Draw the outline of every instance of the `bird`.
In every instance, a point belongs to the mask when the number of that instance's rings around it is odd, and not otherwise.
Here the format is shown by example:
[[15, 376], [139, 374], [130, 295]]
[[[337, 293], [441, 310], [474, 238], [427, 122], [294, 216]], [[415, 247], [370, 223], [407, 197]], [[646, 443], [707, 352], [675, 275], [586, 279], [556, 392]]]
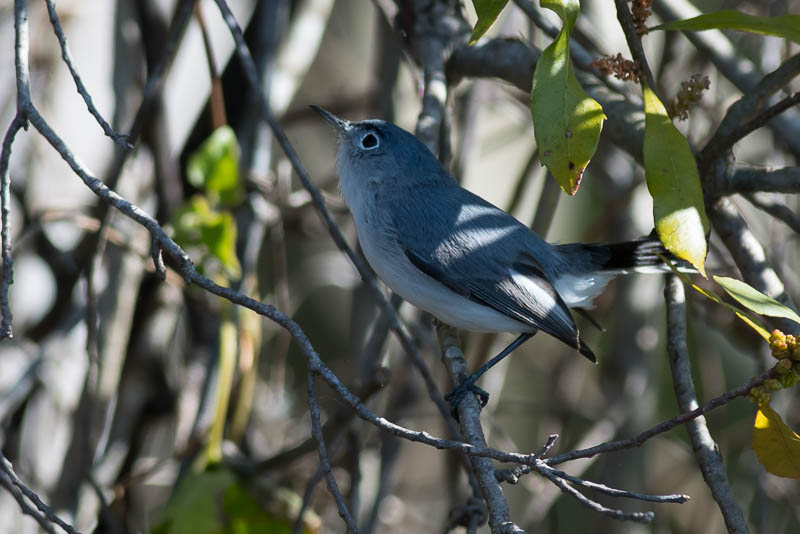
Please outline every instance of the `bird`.
[[477, 393], [483, 406], [489, 395], [474, 384], [481, 375], [539, 331], [546, 332], [595, 363], [597, 357], [581, 336], [571, 311], [592, 309], [593, 301], [616, 275], [631, 272], [666, 271], [662, 258], [669, 255], [655, 234], [623, 243], [549, 243], [511, 215], [463, 187], [447, 172], [433, 153], [413, 134], [388, 121], [376, 119], [352, 122], [338, 117], [313, 104], [311, 108], [323, 117], [338, 134], [337, 171], [340, 191], [353, 219], [360, 244], [367, 261], [384, 284], [407, 301], [453, 327], [474, 332], [509, 332], [518, 334], [514, 341], [447, 395], [454, 409], [468, 390]]

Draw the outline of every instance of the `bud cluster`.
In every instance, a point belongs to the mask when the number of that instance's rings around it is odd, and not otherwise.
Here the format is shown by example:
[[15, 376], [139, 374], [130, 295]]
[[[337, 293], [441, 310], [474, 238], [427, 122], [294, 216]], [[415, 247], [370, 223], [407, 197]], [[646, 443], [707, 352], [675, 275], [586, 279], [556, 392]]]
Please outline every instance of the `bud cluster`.
[[770, 395], [769, 391], [774, 391], [795, 386], [800, 380], [800, 339], [793, 335], [784, 333], [776, 329], [770, 334], [769, 343], [772, 355], [777, 361], [775, 368], [775, 378], [771, 378], [765, 381], [764, 386], [753, 388], [750, 392], [751, 399], [758, 404], [769, 402]]
[[600, 74], [605, 75], [612, 74], [617, 78], [624, 81], [632, 81], [638, 83], [641, 72], [639, 62], [626, 59], [619, 53], [615, 56], [603, 56], [595, 59], [590, 63], [590, 67]]
[[710, 79], [706, 76], [698, 74], [692, 74], [689, 80], [682, 82], [679, 90], [674, 99], [671, 99], [666, 102], [666, 108], [671, 117], [676, 118], [682, 121], [688, 119], [690, 109], [694, 106], [701, 100], [703, 91], [710, 89]]
[[653, 0], [632, 0], [631, 12], [637, 35], [643, 35], [648, 33], [648, 29], [645, 23], [652, 13], [650, 9]]

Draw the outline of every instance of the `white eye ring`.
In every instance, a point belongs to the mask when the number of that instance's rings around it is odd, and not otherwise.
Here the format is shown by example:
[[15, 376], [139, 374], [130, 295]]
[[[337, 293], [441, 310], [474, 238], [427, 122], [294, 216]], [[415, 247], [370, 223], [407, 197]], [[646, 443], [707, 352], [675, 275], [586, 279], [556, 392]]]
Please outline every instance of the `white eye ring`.
[[370, 150], [377, 148], [379, 145], [379, 140], [377, 136], [373, 133], [369, 132], [364, 135], [361, 139], [361, 146], [363, 149]]

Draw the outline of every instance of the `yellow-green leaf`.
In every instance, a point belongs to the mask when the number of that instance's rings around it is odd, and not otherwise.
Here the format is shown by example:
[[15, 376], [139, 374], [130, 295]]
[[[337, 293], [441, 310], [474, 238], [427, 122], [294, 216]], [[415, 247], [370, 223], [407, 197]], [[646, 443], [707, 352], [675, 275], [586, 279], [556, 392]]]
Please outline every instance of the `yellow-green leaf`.
[[783, 38], [800, 43], [800, 15], [786, 15], [770, 17], [763, 17], [750, 15], [734, 10], [722, 10], [717, 12], [702, 15], [689, 19], [674, 21], [651, 28], [651, 30], [675, 30], [698, 31], [713, 29], [727, 29], [769, 35]]
[[769, 343], [770, 333], [757, 321], [747, 315], [745, 311], [738, 308], [724, 301], [714, 292], [703, 288], [692, 282], [690, 278], [684, 273], [679, 271], [675, 265], [666, 257], [661, 258], [672, 270], [679, 277], [688, 285], [698, 292], [716, 303], [721, 305], [731, 311], [747, 324]]
[[[185, 204], [177, 210], [172, 223], [173, 237], [180, 246], [203, 246], [209, 255], [215, 257], [223, 266], [229, 278], [238, 279], [241, 275], [241, 267], [236, 254], [236, 224], [230, 212], [220, 212], [211, 208], [207, 198], [201, 195], [195, 195]], [[205, 263], [205, 256], [200, 264]]]
[[644, 140], [644, 160], [647, 185], [654, 202], [654, 217], [656, 230], [665, 247], [678, 257], [690, 262], [705, 276], [704, 262], [707, 252], [706, 234], [709, 228], [704, 206], [703, 196], [695, 159], [687, 141], [673, 124], [660, 100], [650, 88], [643, 85], [646, 118]]
[[208, 139], [202, 143], [198, 149], [190, 155], [187, 164], [187, 179], [193, 185], [204, 190], [209, 196], [214, 204], [218, 202], [225, 206], [231, 206], [239, 203], [242, 195], [239, 172], [239, 146], [233, 129], [228, 126], [223, 126], [216, 129]]
[[585, 169], [596, 149], [605, 116], [599, 103], [589, 97], [576, 78], [571, 65], [569, 49], [569, 36], [580, 10], [579, 0], [561, 0], [557, 1], [542, 1], [541, 5], [556, 12], [563, 20], [563, 28], [557, 37], [543, 52], [539, 59], [534, 73], [531, 97], [531, 110], [534, 126], [534, 135], [539, 148], [542, 164], [548, 168], [566, 193], [573, 195], [577, 192]]
[[497, 18], [502, 10], [508, 2], [508, 0], [473, 0], [473, 4], [478, 18], [469, 41], [469, 45], [476, 43], [486, 32], [491, 26]]
[[778, 476], [796, 479], [800, 481], [800, 436], [789, 428], [775, 411], [767, 404], [761, 404], [756, 415], [753, 431], [753, 449], [759, 461], [767, 471]]
[[762, 293], [743, 281], [727, 277], [717, 276], [713, 276], [714, 280], [734, 299], [747, 308], [761, 315], [765, 315], [773, 317], [782, 317], [800, 323], [800, 316], [793, 310], [787, 307], [776, 300]]

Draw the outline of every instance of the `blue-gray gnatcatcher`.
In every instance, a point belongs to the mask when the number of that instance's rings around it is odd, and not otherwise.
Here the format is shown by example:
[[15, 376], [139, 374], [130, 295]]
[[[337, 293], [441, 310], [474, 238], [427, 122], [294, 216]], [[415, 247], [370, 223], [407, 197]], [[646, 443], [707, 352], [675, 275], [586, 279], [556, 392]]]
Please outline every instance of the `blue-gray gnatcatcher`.
[[[512, 216], [460, 186], [422, 142], [412, 134], [384, 120], [368, 120], [356, 123], [340, 119], [322, 108], [310, 106], [338, 131], [339, 143], [337, 168], [341, 193], [352, 214], [365, 257], [383, 282], [406, 300], [454, 327], [473, 331], [521, 333], [517, 339], [463, 384], [473, 390], [474, 381], [485, 371], [541, 329], [596, 362], [594, 353], [582, 340], [569, 308], [587, 308], [616, 274], [663, 264], [658, 256], [666, 252], [655, 237], [619, 244], [549, 244]], [[460, 388], [456, 404], [465, 391]]]

